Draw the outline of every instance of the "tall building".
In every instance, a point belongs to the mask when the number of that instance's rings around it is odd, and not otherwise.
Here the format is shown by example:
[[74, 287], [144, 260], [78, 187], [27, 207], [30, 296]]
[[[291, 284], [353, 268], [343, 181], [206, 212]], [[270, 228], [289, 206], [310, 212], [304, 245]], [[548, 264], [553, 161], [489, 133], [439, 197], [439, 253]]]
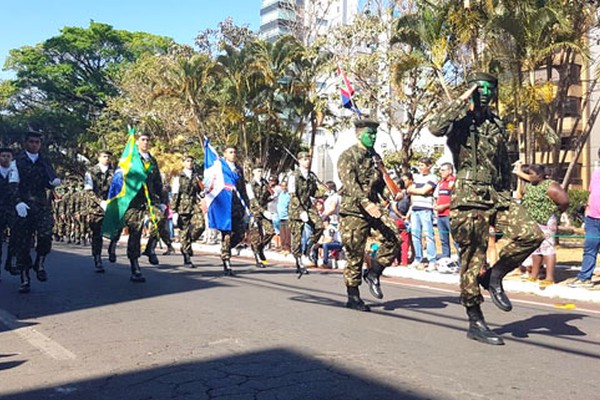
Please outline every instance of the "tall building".
[[293, 34], [304, 42], [311, 42], [318, 35], [325, 34], [328, 29], [338, 25], [351, 23], [358, 10], [358, 0], [262, 0], [261, 11], [261, 23], [258, 35], [265, 40], [272, 41], [286, 34]]

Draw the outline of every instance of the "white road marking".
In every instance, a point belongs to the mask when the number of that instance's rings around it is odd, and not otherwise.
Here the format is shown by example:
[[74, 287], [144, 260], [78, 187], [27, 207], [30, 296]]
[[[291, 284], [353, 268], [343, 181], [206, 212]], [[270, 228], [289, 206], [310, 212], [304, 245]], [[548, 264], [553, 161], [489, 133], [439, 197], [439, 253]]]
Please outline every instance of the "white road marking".
[[18, 321], [16, 317], [4, 310], [0, 308], [0, 322], [13, 332], [51, 358], [62, 361], [75, 359], [76, 355], [48, 337], [38, 331], [34, 328], [25, 326], [21, 327], [22, 323]]

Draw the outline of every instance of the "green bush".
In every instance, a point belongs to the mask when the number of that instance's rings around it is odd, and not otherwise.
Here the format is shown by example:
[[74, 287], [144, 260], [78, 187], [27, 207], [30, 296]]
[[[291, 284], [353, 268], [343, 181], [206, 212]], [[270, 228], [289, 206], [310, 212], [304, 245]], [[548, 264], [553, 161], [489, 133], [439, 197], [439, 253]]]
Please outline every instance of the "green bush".
[[588, 201], [589, 193], [587, 190], [568, 190], [570, 201], [569, 207], [566, 212], [575, 226], [580, 227], [582, 223], [582, 218], [583, 214], [579, 212], [582, 210], [582, 206], [585, 207]]

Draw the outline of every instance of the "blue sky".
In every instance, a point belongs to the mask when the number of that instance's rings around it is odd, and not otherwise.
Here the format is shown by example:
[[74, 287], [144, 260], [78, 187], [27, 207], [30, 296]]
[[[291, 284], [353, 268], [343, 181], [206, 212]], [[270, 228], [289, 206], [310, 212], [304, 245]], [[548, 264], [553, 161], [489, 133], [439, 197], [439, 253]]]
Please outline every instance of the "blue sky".
[[[192, 45], [198, 32], [208, 28], [216, 28], [218, 23], [231, 16], [237, 25], [249, 25], [251, 29], [257, 30], [260, 23], [260, 0], [116, 0], [15, 0], [2, 2], [0, 14], [0, 67], [4, 65], [10, 50], [26, 45], [34, 45], [59, 34], [60, 29], [66, 26], [88, 27], [90, 20], [110, 24], [116, 29], [146, 32], [171, 37], [179, 43]], [[11, 75], [2, 70], [0, 77], [5, 79]]]

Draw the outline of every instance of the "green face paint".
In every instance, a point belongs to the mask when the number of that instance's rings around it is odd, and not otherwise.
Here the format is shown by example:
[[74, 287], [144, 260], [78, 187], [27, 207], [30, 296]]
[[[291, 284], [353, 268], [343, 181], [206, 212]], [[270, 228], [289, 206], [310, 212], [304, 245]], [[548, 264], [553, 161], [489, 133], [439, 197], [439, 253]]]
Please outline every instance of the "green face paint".
[[361, 133], [359, 138], [361, 143], [366, 147], [371, 149], [374, 145], [376, 141], [377, 131], [377, 129], [370, 127], [366, 127], [362, 133]]
[[495, 96], [495, 86], [493, 83], [486, 81], [477, 81], [478, 89], [476, 93], [474, 93], [473, 99], [475, 106], [487, 106], [494, 100]]

